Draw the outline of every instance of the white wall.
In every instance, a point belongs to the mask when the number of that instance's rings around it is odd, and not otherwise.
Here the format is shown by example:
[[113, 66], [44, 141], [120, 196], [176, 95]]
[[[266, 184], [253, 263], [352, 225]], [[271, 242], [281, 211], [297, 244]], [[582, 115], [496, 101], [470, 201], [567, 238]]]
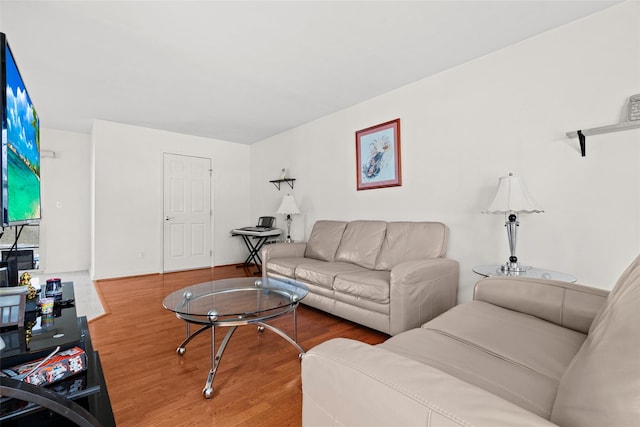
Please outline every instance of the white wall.
[[41, 166], [42, 218], [40, 226], [40, 272], [47, 274], [88, 270], [90, 262], [90, 247], [89, 243], [90, 227], [90, 136], [85, 134], [42, 128], [41, 133], [41, 149], [55, 152], [55, 158], [43, 157]]
[[[467, 299], [478, 276], [471, 272], [473, 265], [504, 262], [508, 251], [502, 217], [479, 214], [490, 203], [498, 177], [512, 171], [524, 178], [535, 198], [544, 206], [546, 213], [522, 216], [518, 254], [523, 262], [572, 273], [583, 283], [608, 288], [630, 260], [640, 252], [640, 130], [588, 137], [586, 158], [580, 158], [577, 141], [564, 138], [565, 131], [619, 122], [627, 97], [640, 91], [640, 4], [630, 1], [592, 16], [250, 146], [100, 121], [95, 122], [93, 136], [42, 128], [42, 149], [56, 151], [56, 159], [43, 159], [42, 269], [47, 273], [88, 269], [94, 254], [94, 279], [161, 272], [161, 175], [163, 151], [214, 158], [214, 265], [242, 262], [247, 253], [240, 240], [229, 236], [229, 229], [253, 223], [259, 215], [274, 214], [284, 194], [294, 193], [304, 213], [293, 218], [293, 238], [305, 239], [316, 219], [443, 220], [452, 230], [448, 255], [461, 263], [461, 299]], [[403, 187], [355, 192], [355, 130], [396, 118], [401, 118]], [[268, 181], [277, 177], [282, 166], [296, 179], [294, 191], [284, 185], [279, 192]], [[95, 176], [91, 171], [91, 144], [95, 150]], [[278, 226], [285, 227], [282, 217], [277, 215]], [[93, 226], [92, 207], [97, 208]]]
[[[565, 138], [566, 131], [617, 123], [629, 96], [640, 92], [640, 3], [627, 2], [460, 66], [252, 145], [251, 150], [252, 217], [275, 213], [284, 194], [293, 193], [304, 214], [293, 218], [292, 238], [301, 240], [307, 237], [314, 222], [319, 219], [437, 220], [446, 223], [451, 229], [448, 256], [461, 262], [460, 300], [470, 299], [472, 287], [479, 277], [471, 271], [475, 265], [505, 262], [508, 255], [504, 217], [479, 214], [491, 202], [499, 177], [512, 172], [523, 178], [532, 194], [546, 210], [543, 214], [522, 215], [517, 253], [524, 263], [575, 274], [581, 283], [609, 289], [625, 267], [640, 251], [640, 130], [587, 137], [587, 156], [581, 159], [577, 140]], [[355, 131], [400, 117], [403, 185], [398, 187], [356, 192]], [[295, 189], [275, 190], [268, 181], [276, 178], [281, 167], [289, 168], [289, 176], [296, 178]], [[278, 216], [279, 225], [284, 227], [284, 221]]]
[[162, 228], [163, 224], [162, 199], [162, 184], [163, 152], [211, 158], [213, 166], [213, 243], [214, 253], [213, 266], [241, 262], [246, 255], [242, 240], [230, 236], [229, 230], [249, 223], [249, 146], [240, 144], [102, 121], [95, 119], [92, 136], [94, 162], [93, 189], [93, 207], [94, 217], [92, 243], [93, 263], [91, 273], [94, 279], [110, 278], [162, 272]]

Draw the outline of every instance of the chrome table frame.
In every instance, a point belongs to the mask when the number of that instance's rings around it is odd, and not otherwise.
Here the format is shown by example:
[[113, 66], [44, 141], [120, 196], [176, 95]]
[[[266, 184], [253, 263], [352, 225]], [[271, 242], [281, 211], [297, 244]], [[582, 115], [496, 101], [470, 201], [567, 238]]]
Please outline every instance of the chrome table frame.
[[[217, 290], [194, 296], [189, 289], [184, 291], [182, 305], [188, 308], [191, 302], [200, 298], [227, 293], [243, 291], [263, 291], [276, 292], [294, 300], [286, 309], [274, 308], [272, 313], [267, 312], [257, 317], [252, 317], [245, 315], [240, 315], [235, 319], [220, 319], [219, 314], [215, 308], [210, 309], [206, 316], [200, 315], [187, 314], [175, 311], [176, 317], [186, 322], [186, 338], [177, 348], [176, 353], [180, 356], [185, 355], [187, 343], [203, 332], [210, 328], [211, 365], [202, 394], [207, 399], [212, 399], [214, 390], [213, 382], [224, 352], [228, 343], [238, 326], [243, 326], [253, 324], [258, 325], [258, 332], [263, 333], [265, 328], [275, 333], [287, 341], [298, 350], [300, 360], [305, 352], [301, 345], [297, 341], [297, 321], [296, 310], [300, 301], [297, 296], [286, 293], [285, 290], [270, 287], [262, 288], [260, 279], [257, 279], [254, 288], [246, 287]], [[280, 329], [265, 322], [268, 320], [282, 316], [289, 313], [293, 313], [293, 338]], [[230, 327], [217, 351], [215, 344], [215, 327]], [[203, 325], [191, 334], [190, 324]]]

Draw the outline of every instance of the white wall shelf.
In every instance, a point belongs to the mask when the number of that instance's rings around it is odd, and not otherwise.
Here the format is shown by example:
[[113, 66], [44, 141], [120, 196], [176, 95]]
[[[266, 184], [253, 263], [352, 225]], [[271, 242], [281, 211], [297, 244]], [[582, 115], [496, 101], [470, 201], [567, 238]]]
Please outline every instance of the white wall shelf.
[[572, 131], [566, 132], [566, 136], [572, 138], [579, 137], [582, 158], [586, 155], [586, 136], [608, 133], [632, 129], [636, 128], [640, 128], [640, 120], [635, 121], [629, 121], [611, 125], [591, 128], [582, 130]]

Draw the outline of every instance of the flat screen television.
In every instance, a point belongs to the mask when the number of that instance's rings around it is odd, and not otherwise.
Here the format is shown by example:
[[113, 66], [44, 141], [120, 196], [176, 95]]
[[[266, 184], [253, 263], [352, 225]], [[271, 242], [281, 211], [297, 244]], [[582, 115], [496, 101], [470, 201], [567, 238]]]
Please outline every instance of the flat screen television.
[[5, 34], [0, 33], [1, 78], [0, 87], [4, 89], [1, 97], [2, 101], [2, 223], [6, 226], [26, 224], [38, 224], [41, 217], [40, 158], [40, 130], [39, 119], [16, 63]]

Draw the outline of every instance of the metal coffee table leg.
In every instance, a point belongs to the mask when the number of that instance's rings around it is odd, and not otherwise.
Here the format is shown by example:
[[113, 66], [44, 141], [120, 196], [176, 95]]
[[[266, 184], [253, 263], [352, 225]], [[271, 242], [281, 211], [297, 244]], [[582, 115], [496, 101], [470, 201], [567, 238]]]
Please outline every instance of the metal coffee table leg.
[[226, 347], [231, 337], [237, 328], [237, 326], [232, 326], [225, 336], [216, 354], [215, 351], [215, 326], [211, 326], [211, 368], [204, 387], [202, 391], [203, 396], [207, 399], [210, 399], [213, 395], [214, 390], [213, 385], [213, 381], [223, 354]]
[[278, 328], [275, 327], [266, 323], [260, 322], [256, 323], [264, 328], [268, 329], [275, 333], [287, 341], [295, 347], [301, 354], [304, 353], [304, 349], [292, 338], [283, 331]]
[[[194, 338], [202, 332], [206, 330], [207, 329], [212, 327], [212, 325], [205, 325], [198, 330], [192, 334], [190, 335], [188, 329], [187, 332], [187, 336], [185, 340], [178, 346], [177, 351], [176, 349], [177, 354], [181, 356], [185, 354], [186, 350], [186, 345]], [[189, 323], [187, 320], [187, 325], [188, 327]]]

